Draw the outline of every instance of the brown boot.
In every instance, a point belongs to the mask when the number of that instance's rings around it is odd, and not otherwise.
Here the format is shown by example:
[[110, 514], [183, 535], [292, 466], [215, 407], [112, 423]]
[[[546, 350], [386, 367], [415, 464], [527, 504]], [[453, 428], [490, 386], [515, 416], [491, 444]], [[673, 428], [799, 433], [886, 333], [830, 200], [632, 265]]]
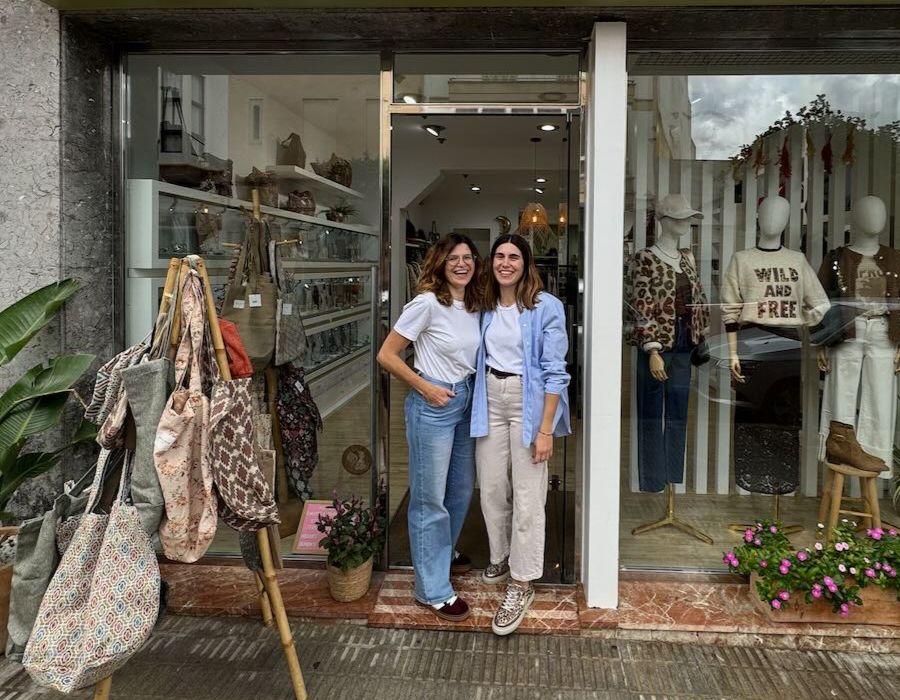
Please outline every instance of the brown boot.
[[830, 421], [829, 435], [826, 441], [826, 461], [836, 464], [843, 464], [866, 471], [875, 472], [880, 472], [887, 469], [887, 465], [880, 459], [865, 452], [859, 444], [852, 426], [848, 424], [836, 421]]

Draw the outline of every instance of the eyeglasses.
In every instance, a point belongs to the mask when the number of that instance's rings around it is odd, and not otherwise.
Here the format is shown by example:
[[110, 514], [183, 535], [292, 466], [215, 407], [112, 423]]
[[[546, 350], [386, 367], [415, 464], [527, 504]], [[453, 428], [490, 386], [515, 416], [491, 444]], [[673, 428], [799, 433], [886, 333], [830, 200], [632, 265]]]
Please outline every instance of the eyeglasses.
[[451, 255], [447, 257], [446, 262], [448, 264], [453, 265], [457, 264], [461, 261], [467, 264], [472, 264], [474, 261], [474, 256], [470, 254], [461, 256], [457, 255]]

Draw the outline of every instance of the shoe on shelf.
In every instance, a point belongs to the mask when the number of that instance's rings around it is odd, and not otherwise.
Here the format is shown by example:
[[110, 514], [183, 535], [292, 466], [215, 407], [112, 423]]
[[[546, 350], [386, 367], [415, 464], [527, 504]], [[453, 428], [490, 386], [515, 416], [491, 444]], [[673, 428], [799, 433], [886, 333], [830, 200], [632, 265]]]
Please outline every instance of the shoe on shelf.
[[514, 582], [509, 582], [504, 598], [494, 616], [492, 624], [492, 629], [495, 634], [503, 636], [513, 633], [521, 623], [534, 599], [534, 587], [529, 583], [524, 585]]
[[507, 558], [497, 564], [491, 564], [482, 572], [482, 582], [489, 584], [499, 584], [509, 579], [510, 571]]
[[884, 461], [864, 451], [857, 440], [853, 426], [837, 421], [831, 421], [829, 428], [829, 433], [826, 443], [826, 461], [835, 464], [844, 464], [861, 470], [879, 473], [888, 468]]
[[416, 600], [417, 604], [430, 610], [439, 617], [447, 621], [456, 622], [462, 621], [469, 617], [471, 613], [470, 607], [463, 599], [456, 595], [444, 603], [432, 604], [430, 605]]
[[454, 550], [454, 556], [451, 562], [450, 573], [454, 575], [466, 573], [471, 570], [473, 565], [471, 559], [465, 554]]

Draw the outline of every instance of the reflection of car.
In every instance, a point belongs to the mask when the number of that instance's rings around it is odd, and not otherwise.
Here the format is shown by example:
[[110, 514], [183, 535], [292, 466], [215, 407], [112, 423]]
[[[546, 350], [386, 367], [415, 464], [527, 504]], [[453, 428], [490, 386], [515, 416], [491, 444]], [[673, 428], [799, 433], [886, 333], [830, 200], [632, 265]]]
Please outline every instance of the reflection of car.
[[[732, 382], [735, 391], [733, 400], [729, 392], [716, 391], [717, 396], [706, 397], [715, 402], [734, 403], [737, 408], [749, 411], [761, 418], [782, 424], [796, 423], [802, 414], [800, 363], [802, 348], [801, 342], [796, 339], [774, 335], [760, 328], [749, 327], [742, 330], [739, 335], [738, 354], [743, 375], [762, 379], [745, 384]], [[727, 333], [722, 333], [708, 338], [711, 368], [730, 370], [730, 354]], [[711, 389], [716, 383], [719, 374], [713, 371]]]

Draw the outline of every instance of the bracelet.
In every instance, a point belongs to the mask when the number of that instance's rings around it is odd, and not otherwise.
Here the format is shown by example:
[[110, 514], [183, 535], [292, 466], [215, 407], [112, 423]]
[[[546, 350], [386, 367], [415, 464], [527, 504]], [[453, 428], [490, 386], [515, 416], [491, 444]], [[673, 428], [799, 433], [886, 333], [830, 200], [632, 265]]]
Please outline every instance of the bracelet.
[[551, 437], [553, 436], [552, 433], [538, 430], [538, 432], [539, 434]]

